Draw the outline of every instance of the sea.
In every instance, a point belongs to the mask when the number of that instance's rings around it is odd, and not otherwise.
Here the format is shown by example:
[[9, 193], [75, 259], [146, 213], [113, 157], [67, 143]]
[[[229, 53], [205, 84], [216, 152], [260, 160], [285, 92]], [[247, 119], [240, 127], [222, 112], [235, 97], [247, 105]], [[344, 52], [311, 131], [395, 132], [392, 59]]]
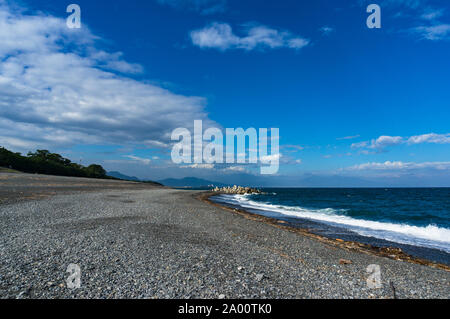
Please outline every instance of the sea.
[[291, 226], [310, 230], [312, 233], [334, 239], [342, 239], [348, 241], [355, 241], [380, 247], [395, 247], [400, 248], [406, 253], [413, 256], [444, 264], [450, 265], [450, 188], [268, 188], [264, 188], [263, 194], [241, 195], [222, 194], [209, 198], [219, 204], [242, 209], [257, 214], [285, 221]]

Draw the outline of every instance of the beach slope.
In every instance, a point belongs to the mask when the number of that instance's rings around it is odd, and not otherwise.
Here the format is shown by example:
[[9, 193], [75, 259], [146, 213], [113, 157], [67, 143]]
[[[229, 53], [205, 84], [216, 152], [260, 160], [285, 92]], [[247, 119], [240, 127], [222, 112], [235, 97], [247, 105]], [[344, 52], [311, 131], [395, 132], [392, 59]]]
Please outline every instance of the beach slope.
[[[170, 189], [138, 183], [114, 181], [103, 181], [75, 178], [1, 173], [0, 178], [0, 298], [393, 298], [394, 294], [399, 298], [448, 298], [450, 273], [444, 270], [343, 249], [263, 222], [251, 220], [243, 216], [206, 203], [197, 199], [199, 192]], [[380, 265], [382, 287], [378, 289], [368, 288], [366, 268], [370, 265]], [[67, 266], [77, 264], [81, 272], [81, 286], [77, 289], [67, 288]]]

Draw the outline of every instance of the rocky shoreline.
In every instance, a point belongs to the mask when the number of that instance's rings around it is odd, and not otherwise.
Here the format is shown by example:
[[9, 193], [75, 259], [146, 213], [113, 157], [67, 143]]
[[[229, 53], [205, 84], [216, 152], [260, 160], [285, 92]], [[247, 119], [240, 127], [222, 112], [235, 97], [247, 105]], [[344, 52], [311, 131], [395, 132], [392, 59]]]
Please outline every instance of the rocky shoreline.
[[227, 206], [210, 199], [217, 194], [214, 193], [201, 193], [198, 198], [207, 203], [231, 212], [237, 214], [241, 215], [252, 220], [257, 220], [271, 225], [280, 228], [316, 239], [341, 248], [355, 250], [365, 253], [389, 258], [400, 261], [404, 261], [441, 269], [450, 272], [450, 266], [445, 264], [440, 263], [409, 255], [402, 251], [402, 249], [398, 247], [380, 247], [369, 244], [362, 243], [354, 241], [346, 241], [338, 238], [334, 239], [315, 234], [308, 229], [299, 228], [291, 226], [288, 222], [281, 220], [260, 215], [251, 212], [244, 209]]
[[[19, 178], [0, 174], [1, 193], [8, 198], [14, 195], [14, 200], [0, 204], [0, 256], [0, 298], [214, 298], [407, 298], [449, 298], [450, 273], [445, 270], [371, 254], [352, 247], [350, 243], [333, 243], [298, 232], [294, 232], [283, 225], [272, 225], [258, 217], [202, 202], [196, 198], [205, 192], [144, 187], [144, 185], [118, 182], [106, 190], [101, 188], [104, 183], [74, 178], [46, 177], [35, 175], [24, 175]], [[77, 264], [81, 270], [81, 288], [69, 289], [67, 285], [69, 264]], [[369, 288], [367, 282], [369, 265], [379, 265], [381, 272], [381, 288]], [[15, 196], [18, 185], [24, 196]], [[30, 195], [37, 192], [46, 196], [38, 198]], [[80, 191], [85, 187], [90, 191]]]
[[216, 193], [235, 194], [243, 195], [246, 194], [262, 194], [262, 192], [258, 189], [249, 187], [245, 187], [234, 185], [233, 187], [227, 186], [229, 187], [225, 187], [219, 188], [218, 186], [211, 190]]

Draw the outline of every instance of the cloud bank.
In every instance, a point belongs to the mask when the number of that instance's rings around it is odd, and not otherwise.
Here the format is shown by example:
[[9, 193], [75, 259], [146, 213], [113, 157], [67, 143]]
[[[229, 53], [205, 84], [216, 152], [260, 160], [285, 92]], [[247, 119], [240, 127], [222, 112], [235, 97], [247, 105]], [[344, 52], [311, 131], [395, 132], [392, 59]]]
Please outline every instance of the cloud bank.
[[[450, 26], [449, 22], [443, 21], [442, 18], [445, 18], [446, 9], [443, 4], [444, 1], [416, 0], [382, 0], [379, 3], [383, 11], [385, 10], [395, 12], [394, 18], [401, 18], [411, 26], [401, 30], [402, 33], [408, 34], [420, 40], [437, 41], [446, 41], [450, 40]], [[360, 0], [361, 5], [367, 5], [374, 2], [373, 1], [367, 0]]]
[[356, 165], [349, 168], [349, 170], [408, 170], [425, 169], [446, 170], [450, 170], [450, 162], [429, 162], [417, 163], [413, 162], [391, 161], [384, 162], [373, 162]]
[[450, 144], [450, 133], [444, 134], [428, 133], [430, 134], [425, 134], [413, 136], [406, 138], [399, 136], [381, 136], [376, 139], [372, 139], [371, 141], [364, 141], [352, 144], [351, 148], [355, 149], [362, 148], [370, 149], [378, 151], [382, 151], [391, 146], [403, 144], [411, 145], [428, 143], [429, 144]]
[[241, 36], [236, 35], [229, 24], [216, 22], [201, 29], [191, 31], [190, 36], [193, 44], [201, 48], [217, 49], [223, 51], [231, 49], [240, 49], [248, 51], [256, 49], [271, 49], [288, 48], [298, 50], [308, 45], [310, 41], [302, 37], [296, 36], [287, 31], [281, 31], [276, 29], [261, 25], [248, 24], [244, 26], [245, 35]]
[[99, 48], [100, 37], [95, 36], [84, 24], [82, 29], [68, 29], [64, 19], [42, 14], [28, 15], [10, 7], [4, 1], [0, 1], [0, 136], [2, 146], [26, 150], [38, 147], [68, 146], [78, 144], [116, 143], [121, 144], [142, 144], [152, 147], [166, 147], [170, 141], [170, 132], [177, 127], [191, 128], [195, 119], [202, 119], [206, 126], [211, 123], [204, 110], [206, 102], [204, 98], [179, 95], [157, 86], [137, 81], [127, 75], [144, 71], [140, 65], [126, 62], [121, 52], [108, 52]]

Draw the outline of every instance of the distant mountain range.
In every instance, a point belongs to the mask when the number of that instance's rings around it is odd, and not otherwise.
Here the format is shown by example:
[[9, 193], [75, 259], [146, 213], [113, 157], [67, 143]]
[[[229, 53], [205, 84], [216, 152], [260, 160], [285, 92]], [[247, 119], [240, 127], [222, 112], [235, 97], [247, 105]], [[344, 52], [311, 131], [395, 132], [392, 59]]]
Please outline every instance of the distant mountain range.
[[[231, 175], [225, 175], [221, 176], [222, 182], [213, 181], [194, 177], [188, 177], [180, 179], [171, 178], [160, 180], [156, 182], [168, 187], [187, 188], [203, 188], [213, 186], [221, 187], [237, 185], [262, 188], [293, 187], [316, 187], [343, 188], [347, 187], [351, 188], [366, 187], [408, 187], [408, 185], [418, 185], [415, 187], [448, 187], [448, 178], [444, 174], [441, 183], [436, 185], [436, 180], [430, 179], [413, 177], [400, 179], [396, 178], [365, 178], [349, 176], [305, 174], [300, 176], [280, 176], [268, 177], [246, 174], [235, 174]], [[134, 176], [128, 176], [116, 171], [110, 171], [106, 175], [116, 178], [130, 181], [156, 183], [146, 180], [140, 179]]]
[[113, 172], [107, 172], [107, 176], [108, 176], [116, 178], [123, 180], [135, 181], [139, 181], [141, 180], [134, 176], [128, 176], [116, 171], [111, 171]]
[[[213, 185], [219, 187], [230, 186], [227, 184], [221, 183], [207, 180], [193, 177], [187, 177], [182, 179], [177, 179], [171, 178], [158, 181], [156, 182], [165, 186], [172, 187], [178, 187], [195, 188], [208, 187]], [[143, 182], [145, 181], [133, 176], [128, 176], [119, 172], [115, 171], [110, 171], [112, 172], [107, 172], [107, 175], [116, 178], [123, 180], [134, 181], [139, 182]]]
[[201, 187], [206, 187], [214, 185], [214, 186], [221, 187], [228, 186], [227, 184], [201, 179], [193, 177], [185, 177], [187, 178], [179, 179], [175, 179], [171, 178], [158, 181], [160, 183], [166, 186], [173, 187], [192, 187], [196, 188]]

